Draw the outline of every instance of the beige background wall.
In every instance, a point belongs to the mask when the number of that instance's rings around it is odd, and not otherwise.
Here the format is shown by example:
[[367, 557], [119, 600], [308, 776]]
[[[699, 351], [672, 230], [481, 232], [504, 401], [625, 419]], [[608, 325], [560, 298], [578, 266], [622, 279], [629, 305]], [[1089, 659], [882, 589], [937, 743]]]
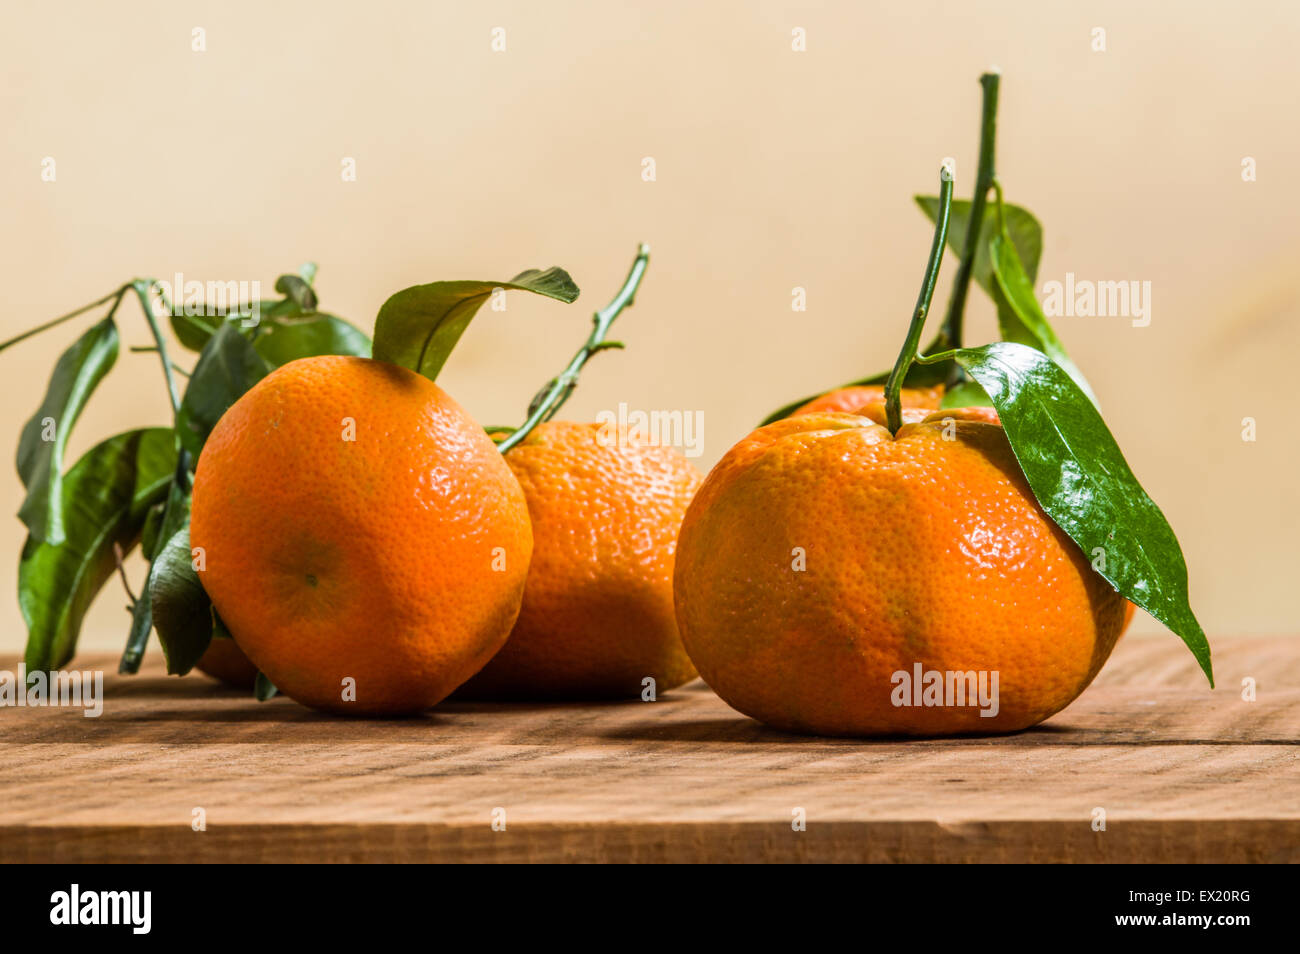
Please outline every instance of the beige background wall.
[[[1291, 373], [1300, 322], [1296, 177], [1300, 164], [1300, 6], [1293, 3], [962, 3], [263, 3], [6, 4], [1, 31], [0, 337], [95, 299], [133, 275], [272, 281], [307, 258], [319, 261], [322, 305], [367, 327], [385, 295], [406, 285], [441, 278], [504, 278], [527, 266], [565, 265], [585, 291], [574, 307], [518, 295], [503, 314], [483, 312], [440, 380], [485, 423], [516, 422], [534, 389], [563, 364], [623, 275], [638, 240], [651, 242], [655, 255], [640, 298], [617, 327], [630, 349], [594, 360], [566, 415], [586, 417], [611, 406], [704, 411], [705, 468], [775, 405], [885, 367], [897, 352], [931, 236], [910, 195], [933, 190], [941, 157], [956, 156], [959, 196], [969, 195], [975, 164], [981, 69], [998, 63], [1004, 74], [999, 167], [1009, 198], [1033, 208], [1047, 227], [1039, 284], [1073, 271], [1081, 278], [1150, 280], [1154, 320], [1144, 329], [1117, 318], [1061, 318], [1056, 327], [1095, 387], [1128, 460], [1179, 532], [1191, 570], [1193, 603], [1209, 633], [1295, 632], [1296, 444]], [[156, 359], [125, 353], [80, 424], [74, 454], [111, 431], [167, 419]], [[0, 449], [9, 456], [57, 355], [78, 332], [68, 327], [0, 355]], [[13, 591], [22, 526], [12, 517], [0, 541], [0, 651], [19, 651], [25, 638]], [[114, 585], [94, 609], [82, 646], [117, 648], [125, 637], [124, 599]], [[0, 510], [16, 513], [21, 488], [11, 466], [0, 484]], [[977, 291], [971, 323], [979, 341], [992, 335], [991, 310]], [[120, 321], [125, 344], [146, 343], [143, 320], [128, 310]], [[808, 312], [791, 313], [792, 287], [807, 288]], [[340, 181], [342, 157], [356, 157], [358, 182]], [[1257, 159], [1258, 182], [1241, 181], [1242, 157]], [[1258, 420], [1258, 442], [1240, 440], [1244, 416]], [[490, 51], [491, 28], [506, 28], [506, 53]], [[807, 29], [807, 53], [791, 52], [792, 28]], [[44, 156], [56, 158], [57, 182], [40, 181]], [[1091, 51], [1094, 26], [1107, 30], [1107, 52]], [[657, 160], [657, 182], [641, 181], [645, 156]], [[191, 51], [192, 28], [205, 29], [207, 52]]]

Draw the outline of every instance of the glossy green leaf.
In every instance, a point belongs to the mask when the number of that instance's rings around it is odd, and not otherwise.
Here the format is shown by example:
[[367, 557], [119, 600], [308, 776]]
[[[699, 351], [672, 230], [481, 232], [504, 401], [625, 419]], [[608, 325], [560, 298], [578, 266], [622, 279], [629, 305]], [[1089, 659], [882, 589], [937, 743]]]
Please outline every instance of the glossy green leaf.
[[1076, 542], [1093, 565], [1125, 597], [1151, 614], [1184, 640], [1213, 685], [1209, 644], [1189, 604], [1187, 569], [1178, 541], [1161, 511], [1141, 487], [1093, 403], [1058, 365], [1035, 349], [1015, 343], [996, 343], [954, 352], [953, 357], [986, 390], [1035, 497], [1050, 517]]
[[183, 675], [190, 671], [206, 651], [213, 634], [212, 605], [194, 568], [188, 522], [165, 543], [152, 563], [149, 575], [149, 593], [153, 623], [164, 651], [168, 673]]
[[945, 392], [939, 406], [944, 409], [967, 407], [991, 407], [992, 403], [984, 389], [977, 382], [968, 380], [959, 382]]
[[177, 462], [171, 430], [156, 428], [122, 433], [91, 448], [69, 471], [62, 484], [67, 536], [58, 546], [29, 537], [23, 550], [19, 570], [19, 603], [29, 631], [25, 660], [29, 670], [60, 668], [73, 656], [85, 612], [100, 589], [115, 571], [114, 542], [127, 552], [138, 537], [149, 509], [165, 497]]
[[524, 290], [567, 303], [577, 300], [579, 289], [563, 269], [555, 267], [543, 271], [529, 269], [507, 282], [475, 281], [437, 282], [414, 286], [395, 293], [381, 307], [375, 322], [373, 357], [412, 369], [433, 380], [437, 375], [476, 312], [497, 288]]
[[[1026, 272], [1032, 281], [1036, 279], [1042, 248], [1042, 227], [1032, 213], [1020, 206], [1004, 202], [1003, 212], [1007, 230]], [[999, 233], [996, 204], [991, 202], [986, 205], [971, 276], [988, 293], [993, 295], [993, 280], [989, 250], [991, 239]], [[968, 200], [952, 201], [946, 245], [960, 257], [962, 253], [970, 218], [971, 204]], [[933, 196], [915, 196], [915, 202], [933, 223], [938, 210], [938, 198]]]
[[120, 339], [110, 316], [94, 325], [60, 356], [52, 375], [42, 404], [22, 430], [17, 453], [17, 470], [28, 492], [18, 514], [36, 541], [58, 544], [65, 540], [64, 499], [61, 489], [64, 454], [73, 427], [93, 391], [116, 361]]
[[321, 315], [309, 320], [268, 324], [253, 342], [256, 352], [272, 366], [277, 367], [299, 358], [323, 355], [353, 355], [367, 357], [371, 356], [371, 341], [364, 333], [343, 319], [330, 315]]
[[177, 419], [177, 434], [182, 446], [197, 459], [204, 443], [219, 419], [239, 398], [272, 369], [248, 339], [241, 334], [233, 322], [227, 322], [220, 327], [203, 350], [188, 383]]
[[998, 307], [1000, 331], [1002, 340], [1026, 345], [1041, 351], [1068, 373], [1094, 404], [1098, 403], [1095, 395], [1082, 373], [1069, 358], [1063, 346], [1045, 317], [1034, 293], [1033, 283], [1026, 271], [1013, 244], [1003, 236], [994, 235], [989, 246], [989, 257], [994, 281], [992, 295]]

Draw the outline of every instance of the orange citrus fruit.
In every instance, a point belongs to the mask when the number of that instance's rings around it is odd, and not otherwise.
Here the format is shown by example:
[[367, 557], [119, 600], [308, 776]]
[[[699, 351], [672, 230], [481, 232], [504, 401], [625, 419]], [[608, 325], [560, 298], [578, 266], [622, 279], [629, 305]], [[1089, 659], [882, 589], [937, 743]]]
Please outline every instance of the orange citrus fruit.
[[503, 649], [456, 694], [458, 698], [612, 698], [640, 696], [652, 678], [656, 693], [682, 684], [696, 676], [679, 638], [672, 599], [672, 571], [678, 529], [702, 476], [676, 448], [617, 440], [595, 423], [544, 422], [506, 454], [506, 462], [523, 488], [533, 526], [534, 548], [519, 617]]
[[677, 616], [686, 649], [705, 681], [732, 707], [777, 728], [830, 735], [943, 734], [1018, 730], [1034, 724], [1066, 707], [1095, 677], [1121, 633], [1125, 601], [1036, 503], [1000, 426], [988, 421], [987, 409], [933, 410], [923, 422], [905, 423], [896, 435], [866, 417], [842, 413], [809, 413], [759, 428], [730, 450], [707, 478], [684, 517], [674, 573]]
[[[820, 410], [844, 410], [865, 417], [882, 426], [887, 426], [883, 387], [870, 386], [845, 388], [830, 392], [796, 410], [794, 415], [810, 413]], [[938, 409], [944, 390], [942, 384], [932, 389], [902, 389], [900, 394], [901, 418], [904, 423], [916, 423], [932, 416], [931, 409]], [[1000, 425], [1000, 420], [995, 409], [987, 406], [975, 406], [956, 409], [949, 414], [933, 415], [933, 419], [942, 422], [952, 415], [954, 419], [975, 420]], [[1120, 636], [1128, 630], [1137, 607], [1126, 599], [1124, 621]]]
[[196, 664], [196, 668], [208, 675], [231, 686], [251, 690], [255, 685], [257, 669], [247, 658], [231, 638], [223, 637], [214, 637], [203, 655]]
[[191, 542], [201, 556], [200, 579], [240, 650], [286, 695], [313, 708], [352, 714], [410, 713], [435, 704], [478, 670], [503, 644], [519, 610], [533, 539], [523, 492], [491, 440], [460, 406], [430, 380], [393, 364], [355, 357], [328, 356], [295, 360], [275, 370], [241, 397], [220, 420], [200, 454], [193, 490]]
[[[796, 415], [818, 412], [838, 412], [860, 413], [860, 408], [879, 401], [883, 409], [884, 385], [865, 385], [841, 388], [827, 393], [806, 403], [792, 413]], [[939, 408], [944, 392], [943, 385], [930, 388], [902, 388], [900, 394], [900, 404], [903, 409], [917, 409], [934, 410]]]

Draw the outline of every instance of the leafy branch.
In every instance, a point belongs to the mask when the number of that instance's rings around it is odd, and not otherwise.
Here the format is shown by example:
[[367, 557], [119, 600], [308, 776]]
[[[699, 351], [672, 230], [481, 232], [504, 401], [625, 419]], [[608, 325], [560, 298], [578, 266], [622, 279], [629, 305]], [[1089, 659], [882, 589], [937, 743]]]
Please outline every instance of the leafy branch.
[[649, 262], [650, 247], [642, 242], [624, 284], [609, 304], [593, 315], [593, 328], [589, 336], [563, 371], [544, 386], [531, 401], [525, 422], [501, 441], [498, 450], [503, 454], [524, 440], [538, 424], [551, 420], [575, 389], [583, 366], [592, 355], [604, 350], [623, 348], [622, 342], [606, 340], [609, 328], [624, 308], [634, 305], [635, 295]]
[[[1048, 516], [1081, 548], [1096, 572], [1113, 585], [1120, 594], [1165, 624], [1186, 643], [1213, 687], [1210, 646], [1191, 608], [1185, 559], [1172, 528], [1132, 472], [1098, 410], [1095, 395], [1051, 327], [1033, 291], [1042, 244], [1042, 227], [1028, 211], [1005, 202], [993, 162], [999, 75], [990, 72], [981, 77], [984, 94], [980, 160], [974, 195], [969, 203], [951, 201], [951, 180], [944, 174], [939, 197], [917, 197], [917, 202], [936, 225], [925, 281], [903, 347], [892, 370], [845, 386], [885, 383], [887, 424], [892, 433], [901, 427], [900, 388], [946, 383], [943, 406], [992, 405], [1033, 495]], [[960, 251], [961, 261], [943, 328], [924, 355], [918, 348], [946, 234], [946, 244]], [[962, 347], [962, 315], [971, 278], [988, 293], [997, 307], [1001, 341], [977, 347]], [[812, 396], [775, 411], [764, 424], [789, 416]], [[990, 188], [997, 196], [991, 209], [986, 202]]]
[[[199, 321], [191, 308], [174, 308], [155, 279], [133, 279], [97, 300], [0, 343], [0, 351], [107, 305], [107, 313], [60, 356], [41, 405], [22, 431], [17, 467], [28, 493], [19, 514], [29, 528], [19, 567], [19, 602], [29, 631], [25, 660], [29, 669], [55, 669], [72, 657], [84, 617], [95, 596], [116, 571], [121, 577], [131, 603], [132, 624], [120, 667], [123, 672], [137, 672], [150, 632], [156, 624], [166, 652], [173, 645], [171, 620], [190, 626], [196, 617], [176, 614], [178, 592], [194, 595], [188, 580], [163, 571], [194, 571], [169, 544], [187, 527], [192, 469], [212, 423], [250, 386], [270, 369], [295, 358], [328, 353], [369, 355], [370, 339], [343, 319], [317, 312], [313, 265], [276, 280], [282, 299], [238, 307], [237, 314], [203, 305], [218, 321]], [[153, 345], [130, 350], [159, 354], [174, 427], [130, 430], [100, 442], [65, 471], [64, 454], [72, 429], [95, 389], [115, 364], [119, 352], [118, 311], [128, 293], [138, 301]], [[151, 564], [138, 596], [131, 591], [120, 561], [139, 544]], [[200, 356], [191, 373], [172, 360], [159, 318], [167, 318], [182, 345]], [[247, 374], [237, 378], [220, 372], [236, 354]], [[248, 327], [236, 319], [255, 306], [266, 319]], [[173, 661], [169, 651], [169, 668], [184, 672], [194, 660]], [[182, 391], [177, 375], [190, 378]]]

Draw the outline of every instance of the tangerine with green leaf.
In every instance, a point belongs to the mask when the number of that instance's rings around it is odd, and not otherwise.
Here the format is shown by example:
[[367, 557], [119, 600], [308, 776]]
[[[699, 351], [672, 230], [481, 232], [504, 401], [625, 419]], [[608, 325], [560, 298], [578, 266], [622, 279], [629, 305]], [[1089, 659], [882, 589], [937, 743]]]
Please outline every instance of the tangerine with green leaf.
[[684, 513], [702, 477], [683, 453], [646, 435], [620, 432], [612, 423], [575, 423], [550, 420], [569, 396], [588, 357], [615, 344], [605, 340], [610, 324], [632, 300], [648, 262], [649, 249], [643, 245], [622, 288], [606, 308], [595, 314], [591, 334], [563, 372], [545, 386], [532, 403], [528, 420], [500, 443], [506, 461], [523, 488], [533, 526], [534, 550], [519, 617], [504, 648], [456, 694], [466, 698], [528, 699], [652, 698], [695, 677], [695, 671], [682, 645], [673, 609], [672, 573], [676, 541]]
[[[679, 540], [673, 592], [683, 641], [704, 680], [734, 708], [779, 729], [831, 735], [940, 735], [1024, 729], [1060, 711], [1084, 690], [1104, 664], [1126, 624], [1126, 596], [1138, 602], [1182, 637], [1213, 684], [1208, 643], [1188, 603], [1186, 565], [1169, 524], [1137, 482], [1096, 409], [1091, 392], [1038, 314], [1019, 261], [1008, 255], [992, 267], [997, 280], [1015, 287], [1018, 328], [1040, 336], [1041, 350], [1015, 341], [961, 348], [961, 312], [981, 229], [969, 228], [949, 313], [935, 354], [918, 350], [944, 248], [952, 203], [952, 176], [944, 169], [929, 262], [907, 336], [879, 398], [856, 387], [789, 406], [729, 451], [709, 475], [687, 513]], [[993, 407], [907, 408], [902, 387], [919, 369], [986, 397]], [[991, 182], [991, 148], [983, 148], [971, 219], [979, 221]], [[985, 131], [991, 133], [998, 78], [986, 74]], [[853, 405], [858, 414], [818, 410]], [[1004, 227], [991, 240], [1008, 248]], [[996, 215], [1004, 214], [998, 185]]]
[[203, 448], [194, 481], [190, 540], [201, 559], [200, 580], [240, 650], [282, 693], [314, 709], [355, 714], [405, 714], [433, 706], [474, 673], [502, 646], [518, 613], [533, 542], [527, 504], [517, 481], [482, 428], [434, 382], [405, 368], [371, 359], [331, 356], [293, 360], [259, 381], [222, 416]]
[[681, 641], [673, 609], [672, 576], [676, 540], [684, 514], [702, 478], [690, 461], [676, 448], [606, 439], [601, 423], [547, 422], [540, 425], [505, 456], [527, 499], [535, 544], [519, 617], [504, 647], [457, 693], [460, 697], [505, 699], [587, 699], [639, 697], [652, 682], [656, 693], [677, 687], [696, 676]]
[[[959, 411], [932, 411], [922, 423], [905, 423], [896, 434], [866, 417], [831, 412], [800, 415], [763, 427], [732, 448], [707, 478], [685, 518], [678, 548], [675, 584], [678, 618], [686, 648], [705, 681], [733, 707], [776, 728], [830, 735], [929, 735], [1017, 730], [1035, 724], [1067, 706], [1094, 679], [1123, 627], [1124, 600], [1038, 505], [999, 426], [967, 418]], [[894, 705], [900, 671], [911, 681], [917, 663], [926, 672], [997, 673], [998, 706], [990, 716], [987, 707]]]
[[[983, 405], [949, 409], [944, 413], [933, 413], [938, 409], [944, 394], [944, 387], [940, 385], [932, 388], [902, 388], [900, 392], [901, 417], [904, 423], [935, 422], [943, 424], [950, 420], [979, 421], [1000, 426], [1000, 420], [994, 408]], [[878, 386], [852, 386], [834, 390], [794, 411], [792, 416], [831, 410], [843, 410], [865, 417], [882, 427], [886, 425], [884, 385]], [[1126, 632], [1137, 609], [1134, 604], [1126, 600], [1124, 604], [1124, 617], [1121, 636]]]

